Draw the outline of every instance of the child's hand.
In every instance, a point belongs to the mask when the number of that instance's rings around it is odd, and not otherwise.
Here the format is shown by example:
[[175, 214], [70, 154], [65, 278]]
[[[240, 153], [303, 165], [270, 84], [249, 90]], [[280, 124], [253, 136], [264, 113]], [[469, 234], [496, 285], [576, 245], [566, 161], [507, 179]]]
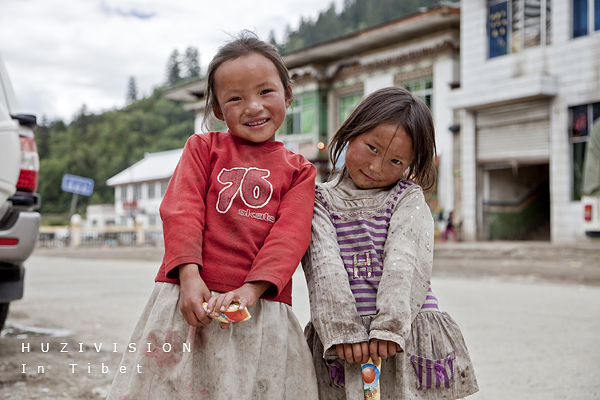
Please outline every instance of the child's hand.
[[[270, 286], [270, 282], [252, 282], [244, 284], [239, 288], [229, 292], [213, 296], [208, 300], [207, 309], [210, 310], [216, 310], [223, 313], [232, 302], [238, 302], [240, 311], [241, 310], [255, 305], [260, 297], [267, 289]], [[227, 323], [221, 323], [221, 328], [225, 329], [230, 325]]]
[[394, 356], [396, 353], [401, 351], [401, 347], [396, 343], [392, 341], [381, 340], [377, 339], [371, 339], [369, 344], [369, 348], [370, 356], [376, 366], [379, 364], [379, 356], [381, 359], [385, 359], [389, 356]]
[[369, 358], [369, 344], [366, 342], [361, 342], [359, 343], [345, 343], [336, 345], [336, 350], [339, 358], [344, 360], [351, 364], [358, 362], [363, 364], [367, 362]]
[[203, 302], [208, 301], [211, 297], [211, 293], [200, 276], [199, 272], [198, 265], [194, 264], [179, 265], [180, 293], [180, 309], [187, 323], [192, 326], [199, 327], [211, 323], [212, 319], [207, 316], [202, 306]]

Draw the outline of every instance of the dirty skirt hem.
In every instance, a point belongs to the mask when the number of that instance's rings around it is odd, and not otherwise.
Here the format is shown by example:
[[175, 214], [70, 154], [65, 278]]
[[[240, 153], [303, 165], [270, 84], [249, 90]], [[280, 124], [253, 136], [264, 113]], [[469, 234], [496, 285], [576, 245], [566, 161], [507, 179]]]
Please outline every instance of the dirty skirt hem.
[[318, 398], [315, 374], [310, 352], [303, 335], [302, 330], [290, 306], [283, 303], [260, 299], [255, 306], [248, 309], [252, 317], [247, 321], [233, 323], [224, 331], [217, 322], [197, 328], [187, 324], [179, 308], [179, 285], [163, 282], [157, 282], [130, 339], [136, 350], [131, 352], [131, 344], [121, 359], [120, 367], [125, 373], [117, 372], [106, 400], [158, 399], [262, 399], [266, 400], [297, 399], [313, 400]]
[[[440, 400], [459, 399], [471, 395], [479, 390], [472, 363], [461, 330], [450, 315], [444, 312], [421, 310], [411, 325], [411, 332], [405, 343], [406, 350], [382, 361], [380, 380], [380, 399], [413, 399]], [[310, 321], [305, 329], [306, 340], [311, 349], [319, 386], [319, 400], [364, 400], [362, 374], [359, 364], [350, 364], [342, 360], [324, 360], [322, 356], [324, 348], [314, 327]], [[369, 331], [371, 317], [362, 317], [362, 323]]]

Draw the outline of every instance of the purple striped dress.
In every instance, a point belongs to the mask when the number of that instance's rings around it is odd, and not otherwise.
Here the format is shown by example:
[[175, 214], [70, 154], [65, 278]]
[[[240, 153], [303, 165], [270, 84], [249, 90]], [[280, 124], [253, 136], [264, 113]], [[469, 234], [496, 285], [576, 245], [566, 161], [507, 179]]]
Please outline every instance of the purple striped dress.
[[[355, 217], [349, 220], [332, 213], [332, 218], [336, 233], [341, 255], [348, 277], [351, 289], [355, 299], [358, 313], [362, 318], [377, 314], [377, 293], [380, 280], [383, 273], [384, 249], [392, 215], [398, 198], [406, 188], [415, 184], [407, 181], [399, 182], [397, 194], [393, 198], [393, 202], [388, 203], [381, 213], [370, 218], [363, 218], [361, 213], [355, 213]], [[421, 308], [433, 311], [439, 311], [437, 300], [429, 286], [427, 297]], [[325, 207], [328, 208], [327, 200], [318, 192], [317, 193]]]
[[308, 286], [312, 318], [304, 332], [312, 352], [319, 388], [319, 399], [364, 400], [362, 375], [358, 366], [339, 359], [336, 349], [337, 344], [368, 342], [375, 339], [398, 343], [403, 351], [382, 362], [380, 386], [382, 398], [397, 399], [449, 400], [464, 397], [478, 390], [472, 364], [459, 327], [446, 312], [439, 312], [437, 299], [431, 289], [431, 272], [433, 261], [433, 236], [434, 222], [421, 188], [412, 182], [402, 181], [391, 188], [360, 189], [348, 178], [317, 185], [311, 244], [302, 262]]

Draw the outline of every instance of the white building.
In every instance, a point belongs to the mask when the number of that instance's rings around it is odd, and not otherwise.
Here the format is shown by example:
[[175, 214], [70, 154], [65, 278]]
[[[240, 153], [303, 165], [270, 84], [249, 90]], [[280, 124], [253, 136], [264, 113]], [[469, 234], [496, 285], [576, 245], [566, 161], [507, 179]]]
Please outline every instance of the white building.
[[159, 207], [171, 177], [184, 149], [177, 149], [168, 151], [153, 153], [146, 153], [143, 159], [116, 175], [107, 180], [107, 185], [115, 188], [115, 212], [117, 225], [134, 226], [134, 218], [142, 219], [144, 226], [161, 226]]
[[85, 226], [92, 228], [107, 228], [105, 227], [116, 225], [115, 214], [115, 208], [114, 204], [98, 204], [94, 205], [88, 205], [86, 211], [86, 217]]
[[[561, 241], [584, 240], [580, 194], [582, 164], [588, 128], [600, 114], [600, 13], [598, 0], [463, 0], [460, 7], [441, 5], [388, 23], [287, 54], [284, 58], [294, 79], [294, 104], [277, 136], [290, 149], [304, 155], [318, 166], [326, 165], [324, 148], [341, 122], [364, 96], [377, 88], [388, 85], [405, 86], [429, 103], [434, 117], [439, 161], [437, 197], [430, 204], [433, 211], [454, 211], [454, 221], [460, 228], [462, 240], [527, 239]], [[198, 133], [204, 109], [204, 80], [165, 92], [165, 97], [188, 101], [187, 109], [196, 111]], [[215, 130], [226, 128], [217, 124]]]
[[460, 87], [451, 93], [449, 104], [456, 109], [460, 123], [460, 152], [461, 190], [457, 191], [457, 207], [464, 239], [518, 239], [526, 233], [545, 235], [553, 241], [583, 240], [582, 223], [583, 213], [580, 199], [581, 169], [587, 133], [592, 120], [600, 115], [600, 3], [596, 0], [467, 0], [461, 2], [461, 36]]

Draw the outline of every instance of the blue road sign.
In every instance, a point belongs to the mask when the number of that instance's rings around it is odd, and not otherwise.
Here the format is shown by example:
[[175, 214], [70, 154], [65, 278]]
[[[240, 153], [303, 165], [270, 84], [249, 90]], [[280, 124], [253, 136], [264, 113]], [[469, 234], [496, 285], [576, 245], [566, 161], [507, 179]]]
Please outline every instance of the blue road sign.
[[63, 191], [81, 195], [86, 196], [91, 196], [93, 192], [94, 184], [94, 180], [89, 178], [82, 177], [68, 174], [63, 175], [61, 188]]

